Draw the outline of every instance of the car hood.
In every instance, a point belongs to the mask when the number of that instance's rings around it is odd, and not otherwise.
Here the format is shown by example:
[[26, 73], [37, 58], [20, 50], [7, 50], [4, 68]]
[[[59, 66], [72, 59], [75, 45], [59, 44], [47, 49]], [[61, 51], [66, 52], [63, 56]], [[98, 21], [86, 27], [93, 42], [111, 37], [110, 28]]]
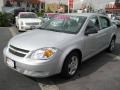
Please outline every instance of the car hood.
[[49, 47], [54, 47], [58, 48], [65, 43], [75, 36], [74, 34], [70, 34], [66, 33], [57, 32], [42, 30], [33, 30], [35, 31], [31, 31], [21, 34], [20, 34], [14, 37], [10, 40], [9, 45], [12, 45], [19, 48], [27, 50], [35, 50], [40, 48]]
[[22, 22], [20, 21], [25, 22], [39, 22], [42, 21], [38, 18], [24, 18], [26, 19], [20, 18], [19, 21]]

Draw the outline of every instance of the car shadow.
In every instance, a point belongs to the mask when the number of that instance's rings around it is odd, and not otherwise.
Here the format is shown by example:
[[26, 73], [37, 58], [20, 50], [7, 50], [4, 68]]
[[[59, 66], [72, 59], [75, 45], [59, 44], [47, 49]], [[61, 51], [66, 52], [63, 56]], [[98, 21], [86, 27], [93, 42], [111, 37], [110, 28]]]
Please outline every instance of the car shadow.
[[[81, 67], [79, 71], [73, 78], [69, 79], [66, 79], [59, 76], [61, 75], [56, 75], [46, 78], [32, 78], [30, 79], [37, 81], [35, 82], [41, 83], [45, 85], [57, 85], [66, 83], [70, 81], [75, 81], [77, 79], [82, 79], [80, 78], [88, 76], [95, 72], [100, 68], [106, 64], [110, 62], [115, 62], [119, 60], [113, 60], [114, 57], [113, 57], [109, 55], [108, 54], [106, 51], [104, 51], [100, 53], [95, 56], [84, 62], [83, 63], [81, 66]], [[120, 46], [119, 47], [120, 49]]]

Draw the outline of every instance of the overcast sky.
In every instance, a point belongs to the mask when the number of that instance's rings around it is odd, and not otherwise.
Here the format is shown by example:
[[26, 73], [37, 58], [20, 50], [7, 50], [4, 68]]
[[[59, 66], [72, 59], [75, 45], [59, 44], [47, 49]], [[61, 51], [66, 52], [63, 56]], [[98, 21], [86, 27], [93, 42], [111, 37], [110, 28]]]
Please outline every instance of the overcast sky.
[[[105, 7], [105, 6], [108, 2], [112, 2], [116, 0], [83, 0], [83, 2], [94, 2], [91, 4], [93, 4], [95, 8], [100, 9]], [[63, 2], [61, 3], [66, 3], [66, 5], [68, 0], [45, 0], [46, 2], [51, 3], [55, 3], [53, 2], [58, 3], [59, 3], [59, 1]], [[81, 2], [80, 1], [82, 0], [74, 0], [74, 4], [75, 8], [76, 9], [80, 7]]]

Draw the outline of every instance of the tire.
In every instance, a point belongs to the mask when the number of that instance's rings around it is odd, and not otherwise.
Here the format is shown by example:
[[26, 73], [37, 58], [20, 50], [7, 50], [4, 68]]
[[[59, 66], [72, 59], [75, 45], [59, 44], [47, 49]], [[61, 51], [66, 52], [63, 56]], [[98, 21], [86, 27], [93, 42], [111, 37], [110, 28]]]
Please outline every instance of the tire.
[[73, 52], [69, 54], [66, 58], [63, 65], [61, 73], [61, 76], [65, 78], [72, 78], [74, 75], [75, 77], [75, 75], [77, 72], [80, 65], [80, 60], [81, 62], [80, 58], [81, 60], [79, 53], [77, 52]]
[[19, 28], [19, 24], [17, 27], [18, 31], [19, 32], [20, 32]]
[[107, 49], [108, 52], [110, 52], [114, 51], [115, 47], [115, 40], [117, 40], [113, 37], [110, 43], [108, 48]]
[[15, 24], [16, 28], [18, 28], [18, 26], [19, 25]]
[[24, 32], [20, 30], [19, 26], [18, 24], [17, 30], [18, 28], [18, 32]]
[[18, 32], [23, 32], [19, 30], [18, 30]]

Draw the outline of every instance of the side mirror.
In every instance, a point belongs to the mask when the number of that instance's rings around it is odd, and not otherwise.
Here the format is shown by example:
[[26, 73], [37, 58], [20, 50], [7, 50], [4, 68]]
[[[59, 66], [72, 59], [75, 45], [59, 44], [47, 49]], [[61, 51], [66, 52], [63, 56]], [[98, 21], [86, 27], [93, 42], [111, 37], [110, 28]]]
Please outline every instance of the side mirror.
[[85, 35], [93, 34], [98, 33], [98, 32], [97, 28], [93, 27], [91, 28], [86, 28], [85, 33]]

